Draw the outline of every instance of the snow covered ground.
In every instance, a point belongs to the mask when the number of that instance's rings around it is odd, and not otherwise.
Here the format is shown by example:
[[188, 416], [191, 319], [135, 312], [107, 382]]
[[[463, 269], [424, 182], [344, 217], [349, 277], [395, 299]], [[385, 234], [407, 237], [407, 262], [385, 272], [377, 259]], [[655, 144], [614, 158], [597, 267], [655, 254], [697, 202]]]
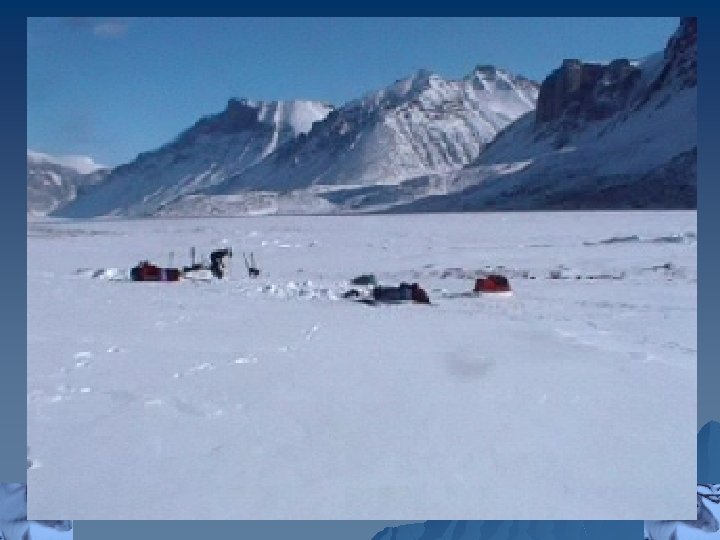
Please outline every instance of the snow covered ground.
[[[28, 374], [29, 514], [36, 519], [69, 516], [78, 519], [695, 519], [697, 229], [695, 212], [586, 212], [375, 216], [217, 218], [86, 222], [31, 219], [28, 223]], [[140, 259], [167, 265], [170, 250], [177, 265], [188, 264], [191, 245], [205, 253], [229, 244], [235, 253], [230, 279], [210, 282], [134, 283], [121, 279]], [[374, 271], [382, 284], [416, 281], [428, 290], [434, 305], [368, 306], [339, 298], [351, 277]], [[471, 289], [474, 275], [498, 267], [509, 276], [515, 293], [511, 298], [452, 296]], [[254, 251], [263, 274], [255, 281], [245, 276], [241, 251]]]

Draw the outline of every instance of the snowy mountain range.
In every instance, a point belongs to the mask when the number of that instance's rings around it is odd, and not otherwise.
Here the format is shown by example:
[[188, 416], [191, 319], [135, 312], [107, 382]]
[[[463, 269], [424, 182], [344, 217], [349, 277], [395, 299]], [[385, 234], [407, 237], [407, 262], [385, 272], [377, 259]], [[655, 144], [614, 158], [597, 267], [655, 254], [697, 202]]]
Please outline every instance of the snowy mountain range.
[[176, 139], [157, 150], [139, 155], [133, 162], [116, 168], [108, 178], [103, 188], [63, 209], [60, 214], [76, 217], [103, 215], [151, 215], [157, 213], [163, 206], [184, 196], [219, 184], [257, 164], [281, 146], [310, 130], [313, 123], [326, 117], [332, 108], [325, 104], [310, 101], [264, 102], [231, 99], [224, 111], [201, 119], [193, 126], [179, 135]]
[[664, 50], [639, 61], [621, 59], [605, 64], [566, 60], [541, 85], [493, 66], [479, 66], [461, 80], [446, 80], [426, 69], [337, 108], [313, 101], [269, 102], [230, 99], [225, 111], [203, 118], [171, 142], [111, 171], [103, 185], [60, 207], [54, 214], [68, 217], [188, 215], [236, 215], [278, 213], [314, 213], [448, 211], [493, 209], [696, 208], [697, 110], [697, 24], [695, 18], [684, 18]]
[[299, 138], [281, 149], [259, 166], [223, 184], [219, 191], [225, 193], [259, 189], [282, 191], [320, 186], [352, 186], [395, 185], [405, 180], [423, 175], [457, 170], [477, 157], [482, 145], [489, 143], [501, 129], [535, 106], [537, 87], [534, 83], [490, 66], [475, 68], [471, 75], [459, 81], [447, 81], [425, 69], [388, 87], [345, 105], [317, 124], [307, 136]]
[[685, 17], [663, 51], [636, 62], [616, 60], [607, 64], [591, 64], [568, 59], [544, 81], [541, 87], [536, 111], [526, 115], [500, 134], [474, 163], [446, 180], [454, 194], [426, 198], [404, 207], [403, 211], [510, 209], [696, 208], [697, 114], [697, 19]]
[[457, 170], [477, 157], [482, 146], [490, 142], [500, 130], [534, 107], [537, 96], [537, 84], [493, 67], [482, 66], [460, 81], [447, 81], [425, 70], [336, 109], [316, 102], [269, 103], [231, 100], [225, 111], [203, 119], [171, 143], [113, 171], [104, 188], [62, 210], [62, 216], [189, 214], [278, 212], [278, 199], [291, 211], [329, 211], [355, 196], [358, 189], [377, 186], [393, 186], [425, 176]]
[[109, 169], [95, 163], [91, 158], [82, 156], [71, 156], [57, 157], [33, 151], [27, 150], [27, 215], [44, 215], [52, 212], [73, 200], [80, 194], [100, 184], [109, 174]]

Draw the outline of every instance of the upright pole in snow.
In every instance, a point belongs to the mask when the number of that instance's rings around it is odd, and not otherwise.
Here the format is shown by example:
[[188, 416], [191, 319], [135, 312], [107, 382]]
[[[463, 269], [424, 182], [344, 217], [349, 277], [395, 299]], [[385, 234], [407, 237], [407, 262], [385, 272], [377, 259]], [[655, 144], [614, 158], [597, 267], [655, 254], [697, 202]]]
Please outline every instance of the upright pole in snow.
[[169, 254], [169, 265], [167, 265], [171, 268], [173, 267], [174, 259], [174, 253], [172, 250]]
[[243, 256], [247, 272], [250, 278], [256, 278], [260, 276], [260, 272], [256, 265], [254, 257], [254, 252], [250, 252], [250, 259], [249, 263], [247, 258], [245, 252], [243, 252]]
[[195, 259], [196, 255], [195, 251], [195, 247], [193, 246], [190, 251], [191, 257], [191, 265], [194, 266], [195, 264]]

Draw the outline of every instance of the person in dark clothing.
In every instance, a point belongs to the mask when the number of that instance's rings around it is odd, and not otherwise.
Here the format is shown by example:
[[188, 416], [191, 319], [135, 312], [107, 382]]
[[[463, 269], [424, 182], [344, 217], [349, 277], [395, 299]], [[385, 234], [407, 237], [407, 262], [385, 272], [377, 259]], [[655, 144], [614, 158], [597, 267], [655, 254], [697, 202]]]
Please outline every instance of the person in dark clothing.
[[411, 285], [411, 297], [414, 302], [426, 304], [430, 304], [430, 300], [428, 295], [426, 291], [420, 287], [416, 282]]
[[210, 256], [210, 269], [213, 276], [221, 280], [224, 277], [226, 270], [225, 258], [233, 256], [230, 248], [225, 248], [219, 250], [213, 251]]

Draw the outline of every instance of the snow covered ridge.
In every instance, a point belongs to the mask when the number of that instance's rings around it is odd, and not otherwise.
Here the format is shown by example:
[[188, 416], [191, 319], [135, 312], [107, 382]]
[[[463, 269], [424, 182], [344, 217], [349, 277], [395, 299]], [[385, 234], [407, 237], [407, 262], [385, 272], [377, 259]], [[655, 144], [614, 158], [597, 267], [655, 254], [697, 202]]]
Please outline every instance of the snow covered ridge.
[[[485, 144], [493, 140], [497, 133], [517, 118], [533, 109], [537, 95], [537, 86], [526, 79], [496, 68], [484, 67], [458, 81], [446, 80], [426, 70], [422, 70], [385, 88], [340, 107], [312, 129], [308, 134], [283, 147], [256, 167], [220, 186], [213, 193], [227, 194], [262, 189], [283, 192], [291, 190], [343, 186], [353, 187], [396, 186], [405, 181], [428, 175], [457, 171], [477, 157]], [[344, 204], [336, 200], [334, 204], [344, 209]]]
[[685, 17], [663, 50], [640, 60], [620, 58], [603, 64], [567, 59], [540, 85], [495, 66], [478, 66], [461, 80], [446, 80], [426, 69], [336, 108], [314, 102], [267, 102], [232, 99], [224, 112], [205, 117], [168, 144], [113, 171], [105, 185], [55, 212], [65, 217], [119, 216], [176, 216], [504, 210], [553, 209], [660, 209], [697, 208], [697, 21]]
[[[447, 81], [425, 70], [336, 109], [316, 102], [260, 102], [231, 99], [225, 111], [202, 119], [170, 143], [153, 152], [142, 154], [132, 163], [117, 168], [101, 190], [61, 210], [58, 215], [80, 217], [103, 215], [203, 215], [211, 207], [216, 214], [243, 214], [245, 210], [227, 197], [253, 198], [257, 192], [268, 192], [286, 200], [286, 193], [294, 193], [291, 201], [259, 210], [264, 213], [344, 211], [345, 206], [368, 207], [363, 201], [359, 204], [329, 201], [322, 194], [337, 187], [394, 186], [423, 175], [455, 171], [476, 158], [482, 147], [493, 139], [496, 133], [519, 116], [533, 109], [538, 89], [535, 83], [494, 67], [480, 66], [460, 81]], [[421, 189], [410, 201], [429, 190]]]
[[217, 114], [207, 116], [198, 121], [194, 126], [181, 134], [177, 140], [187, 143], [191, 140], [196, 140], [203, 135], [218, 134], [222, 133], [229, 134], [253, 130], [263, 127], [271, 130], [270, 146], [266, 150], [269, 154], [275, 147], [300, 134], [308, 132], [315, 121], [322, 120], [332, 110], [332, 106], [323, 103], [308, 101], [274, 101], [268, 102], [234, 98], [229, 100], [225, 110]]
[[287, 142], [307, 132], [314, 123], [326, 117], [333, 107], [323, 103], [308, 101], [270, 102], [230, 99], [225, 109], [219, 113], [204, 117], [169, 143], [154, 151], [141, 154], [131, 163], [117, 167], [112, 173], [103, 189], [82, 198], [55, 214], [70, 217], [87, 217], [101, 215], [153, 215], [160, 212], [165, 206], [184, 197], [215, 186], [255, 165]]
[[639, 62], [622, 59], [605, 64], [584, 63], [578, 60], [567, 60], [544, 81], [539, 92], [537, 111], [523, 117], [501, 133], [472, 164], [448, 179], [449, 195], [434, 195], [398, 208], [403, 211], [510, 209], [602, 209], [695, 208], [697, 204], [697, 23], [695, 18], [684, 18], [663, 52], [648, 57]]
[[99, 184], [106, 178], [110, 171], [107, 167], [95, 163], [92, 158], [84, 156], [53, 156], [27, 149], [27, 215], [45, 215], [58, 209], [75, 199], [79, 193]]

